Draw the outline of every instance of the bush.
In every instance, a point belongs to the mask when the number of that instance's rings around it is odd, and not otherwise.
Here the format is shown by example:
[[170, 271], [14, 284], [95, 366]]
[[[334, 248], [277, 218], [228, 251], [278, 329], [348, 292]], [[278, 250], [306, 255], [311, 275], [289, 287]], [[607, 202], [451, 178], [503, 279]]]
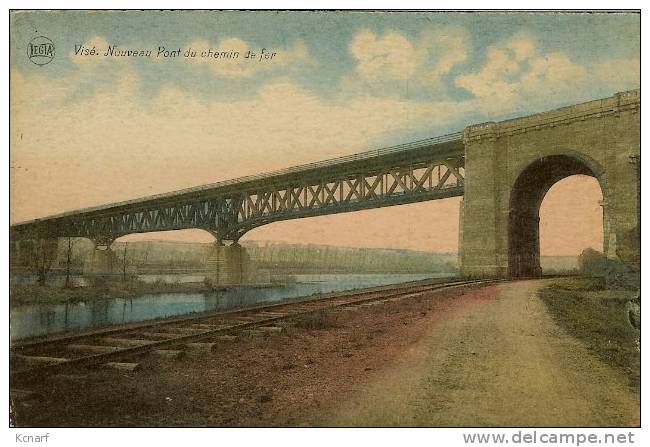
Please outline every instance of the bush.
[[578, 259], [579, 263], [580, 273], [584, 276], [597, 277], [604, 278], [610, 287], [621, 287], [629, 289], [634, 289], [638, 287], [638, 273], [631, 268], [619, 259], [608, 259], [602, 253], [590, 248], [586, 248], [581, 254]]
[[600, 277], [605, 276], [607, 269], [607, 260], [603, 253], [600, 252], [591, 248], [584, 249], [578, 258], [579, 268], [582, 275], [589, 276], [593, 276]]

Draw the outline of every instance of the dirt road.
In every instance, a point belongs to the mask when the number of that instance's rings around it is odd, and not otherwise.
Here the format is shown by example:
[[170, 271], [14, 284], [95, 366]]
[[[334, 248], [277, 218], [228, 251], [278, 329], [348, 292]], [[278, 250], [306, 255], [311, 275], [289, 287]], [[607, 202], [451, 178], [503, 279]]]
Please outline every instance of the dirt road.
[[319, 423], [326, 425], [435, 426], [637, 426], [640, 420], [639, 397], [630, 389], [621, 373], [600, 361], [579, 341], [568, 335], [554, 323], [536, 293], [543, 281], [528, 281], [501, 285], [495, 291], [495, 297], [454, 313], [451, 317], [437, 320], [426, 335], [391, 367], [378, 374], [363, 388], [329, 412]]

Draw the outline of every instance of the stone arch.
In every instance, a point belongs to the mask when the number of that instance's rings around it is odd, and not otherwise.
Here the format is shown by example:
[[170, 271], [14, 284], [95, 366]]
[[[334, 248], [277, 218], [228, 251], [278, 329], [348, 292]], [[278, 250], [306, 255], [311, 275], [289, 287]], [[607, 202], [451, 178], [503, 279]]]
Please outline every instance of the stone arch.
[[539, 212], [541, 204], [548, 190], [557, 182], [572, 175], [586, 175], [596, 178], [599, 182], [604, 198], [606, 194], [603, 179], [603, 170], [595, 161], [575, 153], [565, 153], [544, 156], [528, 164], [516, 177], [510, 189], [507, 230], [508, 246], [508, 277], [515, 278], [538, 277], [542, 274], [540, 262], [539, 219]]

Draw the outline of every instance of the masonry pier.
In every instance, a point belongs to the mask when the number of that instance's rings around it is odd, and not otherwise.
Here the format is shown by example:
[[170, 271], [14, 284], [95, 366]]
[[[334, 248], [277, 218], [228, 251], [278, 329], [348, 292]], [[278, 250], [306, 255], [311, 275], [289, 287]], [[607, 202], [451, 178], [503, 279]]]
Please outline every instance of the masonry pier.
[[208, 278], [212, 286], [233, 286], [245, 284], [251, 282], [250, 267], [250, 258], [245, 248], [238, 243], [234, 243], [228, 246], [217, 243], [215, 243], [208, 258], [208, 266], [210, 273]]
[[640, 157], [640, 91], [633, 90], [610, 97], [521, 118], [496, 123], [492, 122], [469, 126], [464, 132], [465, 162], [465, 186], [462, 213], [462, 245], [460, 249], [463, 276], [469, 277], [537, 277], [541, 275], [539, 260], [539, 209], [545, 195], [555, 183], [570, 175], [589, 175], [598, 180], [603, 196], [604, 251], [607, 258], [636, 259], [641, 248], [633, 236], [639, 229], [639, 167], [635, 162]]
[[96, 246], [90, 257], [85, 260], [83, 269], [84, 275], [95, 277], [109, 277], [118, 273], [118, 261], [115, 254], [110, 246]]

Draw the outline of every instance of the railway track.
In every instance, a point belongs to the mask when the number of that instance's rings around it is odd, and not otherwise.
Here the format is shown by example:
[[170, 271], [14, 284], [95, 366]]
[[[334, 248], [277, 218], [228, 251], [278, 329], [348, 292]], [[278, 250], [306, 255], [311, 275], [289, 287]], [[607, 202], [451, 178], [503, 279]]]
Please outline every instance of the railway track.
[[489, 283], [495, 281], [475, 280], [459, 280], [447, 282], [408, 284], [350, 292], [331, 297], [245, 308], [217, 314], [150, 322], [128, 326], [95, 331], [89, 333], [15, 344], [11, 347], [10, 378], [13, 386], [26, 381], [39, 380], [49, 375], [61, 373], [76, 369], [92, 367], [104, 367], [132, 371], [138, 368], [137, 358], [143, 355], [152, 355], [172, 359], [182, 357], [188, 352], [209, 352], [219, 343], [231, 339], [236, 332], [253, 331], [262, 334], [283, 329], [274, 325], [279, 322], [321, 311], [362, 306], [414, 297], [431, 291]]

